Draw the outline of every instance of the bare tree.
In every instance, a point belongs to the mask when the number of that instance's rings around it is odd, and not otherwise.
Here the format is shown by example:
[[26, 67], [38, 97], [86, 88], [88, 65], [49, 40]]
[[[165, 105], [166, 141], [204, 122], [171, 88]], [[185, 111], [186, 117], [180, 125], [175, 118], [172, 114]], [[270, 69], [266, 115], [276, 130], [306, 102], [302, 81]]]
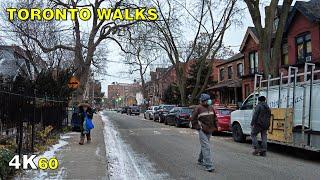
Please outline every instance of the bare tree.
[[[211, 72], [207, 72], [205, 83], [200, 86], [200, 77], [202, 73], [205, 62], [210, 54], [213, 58], [221, 47], [226, 30], [231, 26], [233, 19], [238, 11], [236, 7], [236, 0], [218, 1], [220, 2], [209, 0], [200, 0], [194, 1], [193, 7], [197, 7], [195, 9], [191, 9], [188, 7], [186, 2], [184, 3], [178, 1], [168, 0], [163, 1], [157, 0], [153, 0], [154, 4], [158, 8], [160, 20], [155, 22], [153, 25], [157, 32], [153, 41], [156, 44], [164, 50], [175, 69], [177, 78], [177, 83], [181, 96], [181, 103], [186, 106], [186, 95], [185, 88], [186, 90], [185, 64], [191, 60], [196, 50], [199, 50], [197, 60], [202, 62], [201, 63], [197, 76], [196, 85], [191, 95], [192, 100], [200, 95], [206, 89]], [[190, 50], [186, 50], [184, 39], [182, 39], [182, 33], [181, 24], [183, 19], [191, 19], [192, 23], [189, 27], [195, 27], [192, 38], [192, 43]], [[212, 69], [213, 61], [210, 61], [209, 65], [209, 69]], [[202, 49], [196, 49], [200, 45]], [[188, 17], [183, 17], [185, 13]], [[184, 52], [188, 52], [185, 55]]]
[[97, 10], [103, 6], [108, 6], [106, 7], [112, 8], [111, 18], [115, 9], [132, 8], [138, 8], [138, 6], [131, 3], [125, 0], [112, 1], [108, 0], [81, 1], [77, 0], [70, 0], [66, 1], [60, 0], [47, 0], [53, 4], [53, 6], [57, 8], [61, 7], [64, 8], [80, 8], [85, 7], [90, 8], [93, 15], [93, 17], [88, 26], [89, 27], [82, 27], [81, 23], [77, 15], [71, 23], [72, 32], [70, 33], [72, 36], [66, 39], [62, 40], [54, 45], [48, 46], [39, 39], [37, 35], [37, 31], [33, 32], [29, 32], [22, 26], [16, 26], [16, 27], [22, 35], [32, 40], [40, 47], [43, 52], [48, 53], [60, 49], [71, 51], [74, 53], [73, 62], [75, 66], [76, 70], [75, 75], [80, 81], [80, 86], [77, 91], [78, 91], [78, 100], [83, 100], [83, 93], [89, 77], [91, 65], [94, 60], [94, 55], [97, 48], [104, 40], [108, 40], [117, 41], [115, 36], [119, 31], [136, 23], [136, 21], [127, 21], [99, 20]]
[[[244, 0], [248, 8], [258, 36], [260, 49], [259, 54], [259, 59], [263, 61], [264, 70], [264, 74], [267, 75], [277, 76], [279, 72], [278, 71], [279, 64], [281, 57], [281, 50], [283, 35], [285, 30], [285, 26], [287, 19], [293, 0], [284, 0], [280, 6], [279, 4], [279, 0], [271, 0], [267, 8], [265, 8], [265, 18], [264, 22], [265, 26], [263, 28], [261, 12], [259, 8], [260, 0]], [[274, 21], [277, 19], [278, 22]]]
[[[54, 68], [58, 68], [63, 65], [64, 57], [65, 51], [61, 49], [44, 54], [39, 46], [31, 39], [21, 33], [20, 29], [24, 29], [24, 32], [28, 34], [36, 33], [37, 38], [41, 41], [43, 45], [47, 46], [51, 46], [56, 44], [60, 42], [64, 31], [65, 31], [60, 24], [55, 21], [30, 21], [22, 22], [17, 20], [13, 21], [7, 21], [7, 15], [2, 15], [3, 21], [7, 23], [1, 23], [1, 30], [6, 35], [6, 39], [11, 41], [23, 48], [27, 57], [26, 62], [27, 67], [29, 74], [33, 74], [37, 75], [40, 71], [45, 70], [49, 70]], [[3, 10], [7, 7], [27, 8], [36, 7], [51, 7], [50, 3], [44, 1], [36, 0], [30, 0], [26, 1], [22, 0], [19, 0], [14, 2], [3, 2]]]
[[148, 40], [152, 30], [149, 26], [143, 22], [141, 22], [126, 34], [128, 35], [126, 37], [125, 35], [123, 43], [125, 44], [123, 51], [125, 55], [124, 63], [130, 65], [129, 72], [131, 74], [138, 72], [139, 74], [139, 78], [141, 82], [141, 89], [144, 99], [148, 98], [146, 83], [146, 75], [147, 71], [152, 64], [159, 59], [160, 55], [159, 48], [155, 46], [151, 43]]

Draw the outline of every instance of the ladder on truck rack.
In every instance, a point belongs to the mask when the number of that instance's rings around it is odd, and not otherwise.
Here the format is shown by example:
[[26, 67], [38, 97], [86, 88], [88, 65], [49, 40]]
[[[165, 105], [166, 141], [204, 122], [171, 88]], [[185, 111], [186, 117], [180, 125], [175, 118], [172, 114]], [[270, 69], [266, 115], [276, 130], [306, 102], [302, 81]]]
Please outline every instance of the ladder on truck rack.
[[[314, 73], [320, 73], [320, 70], [315, 71], [315, 64], [311, 63], [305, 63], [304, 69], [304, 73], [298, 73], [298, 67], [288, 66], [288, 75], [286, 76], [281, 72], [279, 77], [273, 78], [269, 75], [267, 79], [263, 79], [263, 75], [259, 74], [255, 74], [254, 83], [254, 107], [257, 103], [256, 95], [260, 96], [260, 92], [262, 88], [263, 83], [267, 83], [266, 87], [266, 99], [268, 99], [270, 87], [274, 82], [278, 82], [279, 87], [278, 90], [278, 105], [277, 103], [278, 108], [282, 107], [281, 100], [281, 90], [287, 87], [286, 110], [286, 117], [284, 125], [285, 130], [288, 126], [288, 122], [287, 119], [290, 113], [288, 109], [291, 108], [293, 109], [292, 114], [292, 120], [295, 116], [294, 110], [295, 106], [295, 100], [297, 81], [298, 77], [303, 77], [303, 81], [300, 83], [303, 88], [303, 105], [302, 116], [301, 139], [301, 143], [305, 146], [305, 132], [312, 131], [312, 125], [311, 121], [312, 117], [312, 111], [311, 113], [313, 103], [312, 98], [313, 93]], [[308, 133], [308, 140], [307, 145], [310, 146], [311, 142], [310, 133]], [[307, 98], [309, 98], [309, 108], [307, 113], [306, 108]], [[309, 92], [309, 97], [307, 97], [307, 88], [308, 84], [310, 87]], [[292, 89], [292, 103], [290, 106], [291, 87]], [[283, 85], [284, 79], [287, 79], [287, 84]], [[286, 130], [285, 133], [285, 138], [287, 137]], [[307, 79], [310, 74], [310, 80]], [[308, 127], [306, 129], [306, 121]], [[308, 83], [309, 80], [309, 84]]]

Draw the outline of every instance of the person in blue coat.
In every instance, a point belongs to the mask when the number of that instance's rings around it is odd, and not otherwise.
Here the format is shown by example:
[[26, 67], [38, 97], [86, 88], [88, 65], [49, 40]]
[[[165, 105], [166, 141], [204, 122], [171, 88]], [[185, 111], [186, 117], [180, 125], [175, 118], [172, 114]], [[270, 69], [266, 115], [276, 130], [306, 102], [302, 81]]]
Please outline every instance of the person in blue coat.
[[91, 107], [88, 103], [81, 103], [77, 106], [79, 107], [79, 112], [80, 126], [80, 130], [81, 132], [79, 144], [82, 145], [83, 145], [85, 140], [85, 135], [87, 138], [87, 142], [90, 143], [91, 141], [91, 139], [90, 130], [86, 129], [85, 130], [84, 123], [87, 117], [88, 118], [92, 119], [93, 117], [93, 111]]

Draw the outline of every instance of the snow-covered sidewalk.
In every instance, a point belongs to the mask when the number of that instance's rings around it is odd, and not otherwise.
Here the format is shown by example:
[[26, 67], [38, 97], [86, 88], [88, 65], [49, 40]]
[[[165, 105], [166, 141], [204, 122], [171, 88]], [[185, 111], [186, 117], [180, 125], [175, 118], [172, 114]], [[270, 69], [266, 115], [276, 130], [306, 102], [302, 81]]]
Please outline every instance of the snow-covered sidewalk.
[[[88, 144], [85, 140], [85, 145], [79, 145], [80, 133], [78, 132], [74, 132], [68, 133], [61, 137], [58, 144], [54, 145], [50, 150], [44, 153], [41, 157], [43, 156], [49, 159], [53, 157], [57, 158], [59, 162], [59, 166], [58, 169], [53, 171], [49, 170], [44, 171], [38, 170], [30, 170], [22, 176], [15, 178], [18, 179], [40, 179], [38, 180], [47, 179], [94, 179], [105, 180], [109, 179], [108, 169], [107, 162], [104, 139], [103, 130], [104, 127], [100, 115], [95, 115], [93, 120], [95, 127], [91, 132], [92, 142]], [[37, 159], [34, 160], [37, 162]]]

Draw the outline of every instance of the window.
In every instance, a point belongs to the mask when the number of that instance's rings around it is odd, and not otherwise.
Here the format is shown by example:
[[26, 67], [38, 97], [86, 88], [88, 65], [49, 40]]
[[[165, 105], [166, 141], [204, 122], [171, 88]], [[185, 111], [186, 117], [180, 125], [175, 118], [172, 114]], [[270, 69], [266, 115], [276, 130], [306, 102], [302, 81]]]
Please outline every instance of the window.
[[232, 70], [232, 66], [229, 66], [228, 69], [228, 79], [232, 79], [232, 74], [233, 74]]
[[250, 74], [253, 74], [258, 72], [258, 63], [259, 65], [258, 56], [258, 52], [256, 51], [249, 53], [249, 59], [250, 63], [249, 61], [250, 65], [249, 63], [250, 67]]
[[296, 38], [297, 58], [297, 63], [304, 63], [310, 61], [311, 61], [312, 50], [311, 41], [311, 35], [310, 33], [306, 33], [306, 34], [299, 36]]
[[224, 79], [224, 68], [221, 68], [220, 71], [220, 81], [223, 81]]
[[282, 65], [288, 65], [289, 64], [288, 53], [288, 44], [286, 43], [287, 44], [283, 44], [282, 47]]
[[237, 75], [240, 79], [241, 76], [243, 76], [243, 64], [241, 63], [239, 64], [237, 64]]

